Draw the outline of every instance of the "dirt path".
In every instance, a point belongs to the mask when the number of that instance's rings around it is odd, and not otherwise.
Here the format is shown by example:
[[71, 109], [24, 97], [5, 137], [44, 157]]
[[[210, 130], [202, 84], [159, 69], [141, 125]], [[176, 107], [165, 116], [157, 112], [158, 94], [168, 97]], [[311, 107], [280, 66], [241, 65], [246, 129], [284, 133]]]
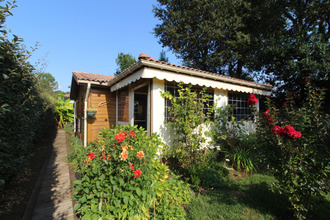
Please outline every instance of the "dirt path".
[[48, 164], [46, 168], [43, 176], [39, 177], [40, 185], [40, 190], [36, 197], [36, 201], [34, 211], [30, 210], [30, 214], [27, 213], [22, 219], [31, 219], [31, 215], [33, 220], [43, 219], [74, 219], [71, 196], [71, 192], [70, 179], [69, 169], [68, 165], [66, 161], [67, 156], [66, 139], [66, 133], [62, 130], [58, 130], [56, 137]]

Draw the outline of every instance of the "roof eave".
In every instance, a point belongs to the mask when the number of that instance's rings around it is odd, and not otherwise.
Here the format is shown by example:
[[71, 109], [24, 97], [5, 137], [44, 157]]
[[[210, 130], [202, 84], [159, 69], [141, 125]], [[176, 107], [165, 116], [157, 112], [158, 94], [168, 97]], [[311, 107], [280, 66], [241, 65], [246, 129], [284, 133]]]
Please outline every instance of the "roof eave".
[[171, 71], [174, 72], [181, 73], [194, 76], [211, 79], [218, 81], [225, 82], [238, 85], [246, 86], [260, 89], [270, 91], [274, 90], [273, 89], [271, 85], [266, 85], [254, 83], [255, 82], [240, 81], [230, 78], [224, 77], [220, 75], [214, 75], [202, 73], [197, 72], [193, 70], [185, 69], [179, 67], [157, 63], [150, 61], [141, 59], [131, 66], [122, 72], [116, 77], [113, 80], [109, 81], [108, 86], [112, 86], [113, 85], [122, 79], [131, 74], [138, 69], [144, 66], [158, 69]]

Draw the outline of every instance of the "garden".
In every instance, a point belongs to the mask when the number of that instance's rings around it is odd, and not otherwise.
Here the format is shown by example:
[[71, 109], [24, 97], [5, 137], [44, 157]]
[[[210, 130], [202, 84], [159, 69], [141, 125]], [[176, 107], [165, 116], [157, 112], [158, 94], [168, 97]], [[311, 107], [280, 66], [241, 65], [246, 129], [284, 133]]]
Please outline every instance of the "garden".
[[[72, 168], [80, 177], [74, 182], [74, 209], [79, 219], [265, 219], [327, 219], [330, 214], [329, 209], [330, 205], [329, 182], [329, 135], [330, 123], [329, 116], [322, 111], [325, 90], [313, 88], [310, 82], [306, 81], [306, 100], [299, 108], [294, 104], [294, 100], [288, 94], [285, 104], [279, 108], [274, 105], [270, 97], [265, 100], [266, 109], [257, 113], [256, 104], [261, 101], [252, 93], [247, 101], [251, 108], [251, 117], [246, 119], [256, 123], [256, 132], [250, 133], [244, 130], [243, 120], [237, 121], [232, 113], [232, 106], [217, 108], [209, 108], [210, 112], [203, 111], [203, 107], [210, 97], [204, 90], [198, 93], [191, 90], [191, 86], [179, 84], [179, 97], [173, 97], [169, 92], [161, 94], [172, 102], [170, 111], [174, 119], [166, 124], [175, 131], [174, 146], [164, 145], [156, 134], [148, 135], [144, 129], [127, 125], [103, 130], [99, 133], [100, 139], [84, 147], [76, 137], [71, 138], [71, 151], [69, 158]], [[206, 143], [202, 127], [209, 124], [214, 128], [206, 134], [213, 137], [211, 143]]]

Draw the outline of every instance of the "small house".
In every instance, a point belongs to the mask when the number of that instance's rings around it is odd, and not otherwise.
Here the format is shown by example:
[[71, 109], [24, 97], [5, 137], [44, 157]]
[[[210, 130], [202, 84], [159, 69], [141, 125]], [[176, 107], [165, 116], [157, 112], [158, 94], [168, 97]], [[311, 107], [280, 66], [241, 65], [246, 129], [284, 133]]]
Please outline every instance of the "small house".
[[[149, 132], [156, 132], [167, 144], [170, 139], [170, 133], [164, 123], [172, 117], [169, 113], [170, 103], [161, 96], [161, 92], [169, 91], [176, 96], [179, 81], [191, 85], [193, 90], [197, 91], [204, 87], [208, 88], [207, 92], [213, 97], [209, 102], [210, 105], [224, 106], [230, 104], [234, 106], [234, 115], [238, 120], [251, 115], [251, 107], [247, 105], [248, 96], [252, 93], [258, 96], [269, 96], [272, 90], [272, 85], [258, 83], [234, 78], [187, 67], [156, 60], [143, 53], [139, 55], [139, 60], [116, 76], [111, 76], [80, 72], [73, 72], [70, 95], [70, 99], [75, 100], [75, 132], [83, 140], [85, 145], [89, 142], [97, 139], [97, 132], [105, 127], [109, 128], [119, 124], [123, 125], [128, 124], [141, 126]], [[91, 117], [87, 116], [88, 109], [93, 109], [97, 110], [96, 115]]]

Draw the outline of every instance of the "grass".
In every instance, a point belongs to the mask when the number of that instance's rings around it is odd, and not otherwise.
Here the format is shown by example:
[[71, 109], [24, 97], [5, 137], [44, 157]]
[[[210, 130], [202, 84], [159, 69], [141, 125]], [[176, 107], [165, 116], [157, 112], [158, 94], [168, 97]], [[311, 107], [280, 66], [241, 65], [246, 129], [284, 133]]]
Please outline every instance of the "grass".
[[[271, 192], [270, 184], [275, 180], [272, 176], [261, 174], [255, 174], [248, 177], [235, 180], [227, 180], [222, 188], [217, 190], [210, 190], [203, 194], [198, 194], [192, 201], [188, 208], [188, 219], [247, 219], [293, 219], [292, 212], [288, 209], [289, 205], [286, 196]], [[330, 195], [328, 194], [325, 200], [319, 200], [312, 214], [313, 218], [311, 219], [327, 219], [330, 215], [329, 211], [330, 203]]]

